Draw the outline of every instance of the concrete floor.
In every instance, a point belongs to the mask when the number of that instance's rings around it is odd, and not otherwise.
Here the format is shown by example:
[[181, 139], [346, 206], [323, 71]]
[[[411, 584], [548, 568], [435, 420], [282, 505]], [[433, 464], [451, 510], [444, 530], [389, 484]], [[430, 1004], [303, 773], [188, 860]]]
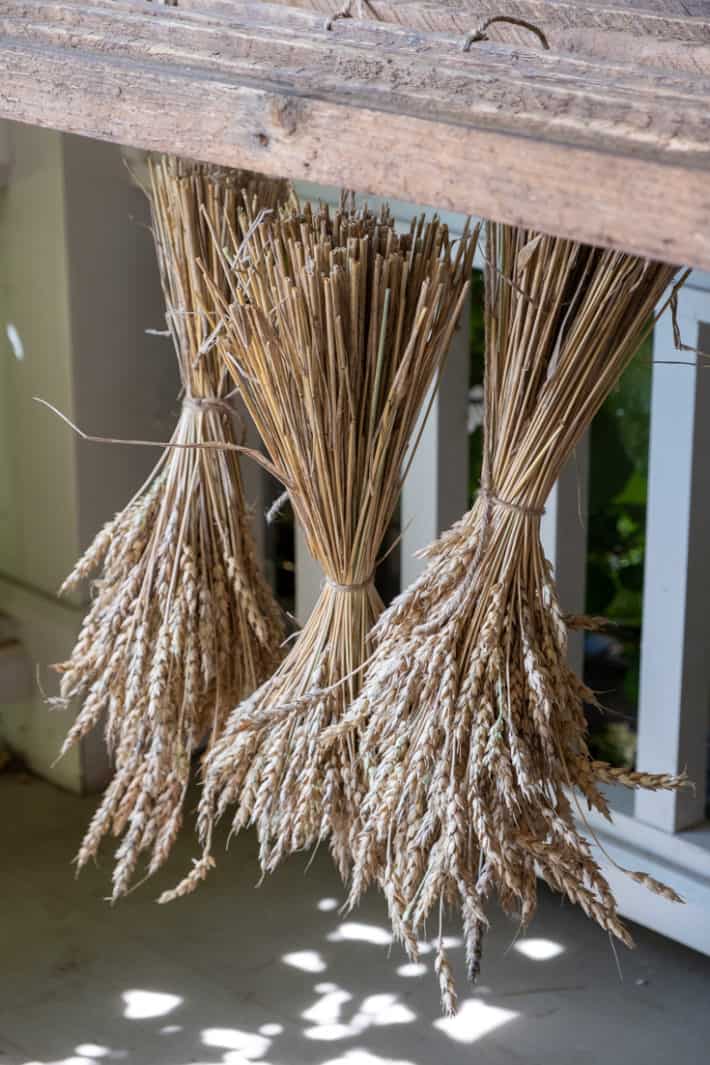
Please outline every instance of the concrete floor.
[[[248, 835], [235, 841], [199, 894], [163, 908], [153, 905], [159, 890], [175, 882], [195, 849], [187, 835], [166, 872], [112, 909], [105, 901], [109, 866], [87, 870], [76, 882], [70, 862], [96, 800], [79, 799], [23, 775], [0, 776], [0, 862], [0, 1065], [88, 1065], [120, 1061], [136, 1065], [302, 1065], [520, 1065], [692, 1065], [708, 1061], [710, 1034], [710, 959], [637, 928], [637, 951], [620, 951], [622, 982], [607, 938], [580, 914], [546, 893], [530, 934], [514, 943], [515, 927], [498, 916], [486, 946], [482, 986], [472, 994], [461, 979], [462, 1008], [456, 1020], [441, 1021], [429, 952], [420, 967], [408, 965], [396, 947], [390, 954], [382, 900], [372, 893], [355, 915], [342, 917], [336, 909], [343, 892], [326, 855], [318, 855], [307, 872], [303, 860], [294, 860], [257, 890], [253, 839]], [[463, 954], [454, 937], [451, 951], [460, 971]]]

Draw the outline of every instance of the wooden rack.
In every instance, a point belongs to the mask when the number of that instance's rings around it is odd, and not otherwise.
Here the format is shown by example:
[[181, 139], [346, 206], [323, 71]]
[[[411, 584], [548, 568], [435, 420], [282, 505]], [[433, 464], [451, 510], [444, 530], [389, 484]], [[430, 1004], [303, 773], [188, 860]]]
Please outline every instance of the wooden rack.
[[[337, 19], [328, 30], [325, 14], [337, 11], [341, 0], [295, 0], [299, 7], [241, 0], [182, 0], [178, 8], [137, 0], [5, 0], [0, 6], [0, 116], [123, 143], [332, 184], [517, 223], [707, 269], [710, 262], [710, 4], [704, 0], [587, 0], [582, 4], [552, 0], [459, 0], [440, 3], [368, 0], [368, 20]], [[462, 51], [463, 35], [496, 13], [525, 18], [546, 34], [551, 50], [544, 51], [535, 35], [520, 27], [495, 24], [488, 40]]]

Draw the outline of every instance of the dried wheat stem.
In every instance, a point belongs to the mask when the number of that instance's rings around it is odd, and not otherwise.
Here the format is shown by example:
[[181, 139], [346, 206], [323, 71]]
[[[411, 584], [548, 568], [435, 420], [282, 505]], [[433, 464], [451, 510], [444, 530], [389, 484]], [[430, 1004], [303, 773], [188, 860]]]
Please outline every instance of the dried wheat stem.
[[[358, 696], [339, 725], [324, 738], [340, 742], [356, 726], [368, 787], [358, 815], [361, 823], [351, 882], [351, 905], [374, 880], [383, 888], [395, 933], [409, 943], [423, 932], [428, 915], [443, 902], [461, 908], [470, 972], [477, 975], [487, 899], [494, 890], [503, 909], [527, 924], [535, 912], [538, 874], [613, 935], [630, 943], [610, 890], [577, 823], [568, 796], [570, 784], [596, 809], [609, 813], [599, 783], [611, 780], [633, 786], [678, 787], [684, 778], [617, 771], [591, 760], [586, 745], [583, 700], [594, 698], [566, 663], [568, 624], [589, 624], [563, 615], [540, 539], [540, 512], [562, 466], [649, 328], [656, 305], [675, 274], [674, 268], [491, 222], [487, 227], [485, 399], [483, 489], [472, 510], [426, 552], [426, 570], [379, 618], [371, 635], [375, 646]], [[436, 963], [444, 1011], [453, 1004], [445, 957]], [[669, 899], [673, 893], [636, 872], [633, 877]]]
[[260, 204], [271, 205], [288, 194], [284, 186], [251, 175], [168, 159], [151, 163], [153, 227], [166, 302], [166, 319], [175, 344], [185, 399], [171, 442], [181, 446], [165, 451], [151, 477], [126, 508], [101, 531], [65, 583], [64, 590], [95, 572], [92, 602], [70, 660], [60, 665], [62, 700], [78, 700], [81, 708], [64, 744], [64, 751], [103, 720], [115, 765], [115, 775], [89, 827], [78, 856], [79, 868], [94, 856], [105, 834], [120, 836], [113, 878], [113, 897], [125, 893], [143, 856], [150, 874], [163, 864], [180, 829], [191, 758], [202, 744], [212, 747], [233, 704], [256, 687], [276, 667], [283, 633], [280, 614], [257, 566], [238, 461], [235, 455], [236, 431], [227, 401], [230, 385], [213, 345], [208, 344], [219, 320], [214, 292], [227, 290], [221, 262], [214, 250], [210, 229], [226, 242], [249, 226]]
[[232, 260], [232, 300], [225, 302], [225, 329], [218, 346], [275, 465], [289, 486], [289, 496], [312, 553], [324, 569], [325, 583], [316, 607], [282, 666], [253, 697], [236, 709], [207, 760], [200, 819], [204, 835], [229, 806], [234, 806], [232, 829], [256, 824], [263, 870], [270, 870], [287, 854], [327, 839], [341, 874], [347, 876], [359, 832], [358, 811], [365, 785], [364, 767], [352, 729], [325, 747], [319, 742], [325, 730], [336, 727], [359, 692], [362, 668], [371, 651], [370, 630], [383, 608], [373, 582], [377, 558], [400, 491], [402, 473], [412, 449], [411, 437], [429, 388], [441, 368], [469, 280], [478, 232], [468, 233], [454, 246], [440, 221], [415, 220], [409, 234], [398, 235], [388, 211], [378, 214], [344, 205], [338, 210], [287, 212], [264, 219], [248, 240], [248, 261]]

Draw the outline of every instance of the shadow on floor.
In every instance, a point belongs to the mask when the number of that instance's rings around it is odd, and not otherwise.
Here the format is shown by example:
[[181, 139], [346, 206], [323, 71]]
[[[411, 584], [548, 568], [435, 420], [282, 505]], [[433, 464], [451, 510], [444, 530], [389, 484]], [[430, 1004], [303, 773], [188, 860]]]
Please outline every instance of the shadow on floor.
[[249, 833], [233, 842], [226, 856], [217, 847], [218, 868], [196, 895], [161, 908], [153, 900], [187, 868], [195, 847], [187, 832], [167, 870], [114, 908], [104, 901], [111, 865], [91, 869], [75, 881], [70, 861], [95, 802], [66, 795], [25, 776], [0, 776], [2, 875], [0, 886], [0, 1065], [91, 1065], [121, 1061], [133, 1065], [436, 1065], [512, 1065], [689, 1064], [706, 1060], [709, 1020], [710, 960], [637, 928], [638, 950], [620, 953], [623, 983], [608, 939], [581, 914], [542, 891], [540, 911], [527, 937], [515, 939], [516, 927], [497, 914], [487, 941], [482, 985], [472, 993], [463, 980], [463, 954], [455, 925], [447, 930], [462, 1000], [458, 1017], [441, 1019], [430, 946], [417, 966], [392, 947], [382, 900], [372, 892], [355, 915], [341, 915], [342, 888], [326, 854], [319, 854], [306, 872], [306, 860], [294, 859], [258, 889], [254, 841]]

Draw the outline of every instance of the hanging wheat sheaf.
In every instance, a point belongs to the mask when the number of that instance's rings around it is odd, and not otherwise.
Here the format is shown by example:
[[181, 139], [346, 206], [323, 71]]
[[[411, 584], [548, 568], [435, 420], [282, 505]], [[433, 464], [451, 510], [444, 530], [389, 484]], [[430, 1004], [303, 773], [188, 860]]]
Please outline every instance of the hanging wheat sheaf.
[[[357, 813], [360, 826], [350, 896], [353, 905], [373, 880], [383, 887], [395, 934], [416, 957], [416, 941], [431, 913], [439, 923], [449, 906], [461, 911], [470, 977], [478, 973], [488, 897], [496, 893], [502, 908], [526, 925], [535, 911], [537, 874], [625, 944], [630, 942], [610, 890], [574, 817], [586, 804], [609, 815], [599, 783], [618, 782], [631, 787], [676, 788], [682, 778], [635, 773], [590, 760], [583, 704], [596, 698], [567, 665], [567, 627], [540, 539], [540, 518], [549, 493], [570, 454], [651, 326], [655, 307], [675, 275], [674, 268], [503, 225], [487, 225], [484, 461], [481, 490], [473, 509], [428, 550], [425, 573], [379, 618], [372, 635], [376, 647], [358, 697], [341, 725], [325, 738], [342, 746], [352, 727], [359, 736], [359, 754], [369, 773], [369, 790]], [[441, 940], [436, 963], [444, 1011], [455, 1011], [456, 995], [449, 962]], [[671, 899], [677, 895], [645, 874], [630, 871], [633, 878]]]
[[[374, 583], [376, 565], [413, 447], [410, 440], [427, 393], [442, 365], [470, 279], [477, 231], [453, 245], [441, 221], [418, 219], [406, 235], [398, 235], [387, 209], [378, 214], [344, 206], [333, 212], [324, 209], [265, 219], [248, 242], [249, 267], [233, 271], [234, 299], [228, 311], [219, 347], [288, 493], [313, 557], [323, 566], [324, 582], [316, 607], [280, 668], [253, 696], [236, 709], [207, 758], [199, 820], [208, 847], [213, 821], [235, 803], [233, 830], [255, 823], [259, 834], [261, 868], [271, 871], [283, 856], [327, 838], [341, 875], [347, 875], [365, 781], [353, 734], [323, 750], [318, 743], [323, 730], [338, 721], [359, 690], [361, 668], [371, 649], [368, 633], [383, 607]], [[205, 867], [177, 889], [188, 891]]]
[[225, 243], [238, 241], [261, 208], [271, 208], [288, 197], [287, 186], [254, 175], [166, 158], [150, 165], [153, 227], [167, 309], [166, 319], [177, 354], [183, 390], [182, 410], [171, 441], [146, 484], [123, 511], [104, 527], [62, 587], [64, 592], [95, 573], [92, 602], [71, 659], [60, 666], [62, 701], [81, 700], [81, 710], [64, 743], [63, 752], [106, 718], [106, 734], [116, 772], [90, 825], [76, 860], [80, 868], [95, 854], [104, 835], [122, 836], [113, 873], [113, 898], [125, 893], [142, 855], [151, 874], [163, 863], [180, 827], [192, 756], [204, 744], [212, 748], [229, 710], [268, 676], [278, 664], [283, 634], [279, 612], [257, 566], [236, 450], [238, 444], [228, 394], [232, 386], [215, 349], [214, 334], [219, 322], [215, 301], [228, 286], [210, 231], [220, 234]]

